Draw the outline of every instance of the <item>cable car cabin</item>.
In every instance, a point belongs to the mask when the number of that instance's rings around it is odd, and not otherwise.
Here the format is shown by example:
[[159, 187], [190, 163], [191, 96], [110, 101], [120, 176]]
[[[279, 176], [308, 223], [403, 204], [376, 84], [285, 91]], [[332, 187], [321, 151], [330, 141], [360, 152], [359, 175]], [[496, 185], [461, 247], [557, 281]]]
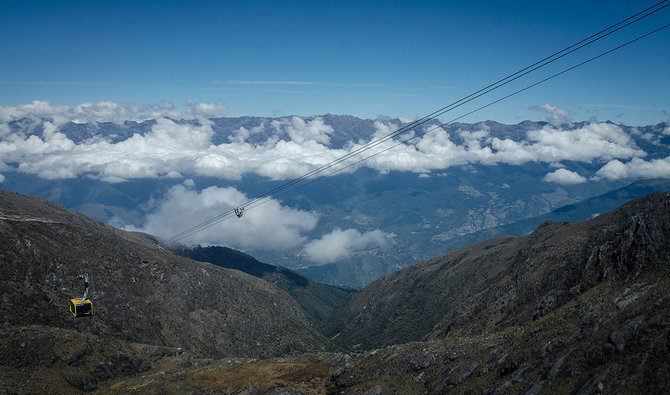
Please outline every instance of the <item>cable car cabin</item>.
[[70, 310], [74, 317], [89, 316], [93, 315], [93, 311], [92, 302], [87, 299], [78, 299], [70, 299]]

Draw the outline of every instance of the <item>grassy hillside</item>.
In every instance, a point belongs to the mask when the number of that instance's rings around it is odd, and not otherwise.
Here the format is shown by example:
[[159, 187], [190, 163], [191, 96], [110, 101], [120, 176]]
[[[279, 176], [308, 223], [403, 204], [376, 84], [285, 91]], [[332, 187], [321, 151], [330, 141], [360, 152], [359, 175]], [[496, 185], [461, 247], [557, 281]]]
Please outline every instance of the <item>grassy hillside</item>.
[[168, 356], [160, 367], [129, 378], [122, 378], [106, 391], [110, 393], [125, 393], [138, 391], [175, 393], [185, 391], [243, 394], [269, 392], [319, 394], [333, 393], [406, 394], [478, 393], [575, 394], [606, 393], [668, 393], [670, 385], [670, 266], [657, 265], [628, 280], [603, 282], [580, 294], [540, 318], [494, 332], [486, 332], [479, 335], [448, 336], [425, 341], [397, 344], [385, 347], [348, 353], [321, 353], [271, 359], [236, 359], [210, 360], [190, 359], [182, 355]]

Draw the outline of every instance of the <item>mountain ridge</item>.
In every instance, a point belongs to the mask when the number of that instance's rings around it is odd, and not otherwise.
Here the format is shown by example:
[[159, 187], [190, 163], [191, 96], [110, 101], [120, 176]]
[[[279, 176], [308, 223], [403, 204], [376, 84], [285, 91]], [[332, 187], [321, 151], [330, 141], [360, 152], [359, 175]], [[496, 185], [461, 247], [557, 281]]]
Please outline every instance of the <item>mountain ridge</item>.
[[[467, 234], [533, 217], [622, 187], [652, 172], [640, 172], [640, 163], [653, 167], [653, 176], [663, 176], [662, 165], [668, 161], [670, 136], [667, 123], [637, 127], [605, 122], [578, 122], [555, 125], [545, 122], [523, 121], [513, 125], [485, 121], [443, 125], [404, 147], [407, 162], [389, 152], [353, 172], [334, 175], [283, 196], [280, 205], [320, 216], [316, 227], [303, 230], [290, 248], [269, 247], [268, 243], [245, 244], [235, 240], [217, 240], [216, 235], [191, 239], [187, 243], [222, 244], [244, 251], [265, 262], [299, 271], [317, 282], [357, 287], [409, 264], [441, 254], [445, 245]], [[178, 203], [187, 211], [194, 205], [174, 199], [197, 199], [210, 187], [221, 196], [226, 188], [233, 188], [251, 198], [279, 186], [293, 172], [275, 172], [306, 160], [304, 169], [311, 169], [310, 152], [318, 151], [334, 159], [351, 148], [403, 126], [405, 120], [385, 118], [363, 119], [345, 115], [326, 114], [308, 117], [226, 117], [207, 120], [161, 118], [139, 122], [66, 123], [34, 117], [8, 124], [10, 134], [2, 139], [8, 151], [2, 176], [4, 188], [25, 194], [41, 196], [99, 220], [123, 228], [149, 230], [151, 221], [164, 205]], [[331, 262], [305, 253], [305, 244], [330, 235], [336, 228], [364, 233], [378, 230], [389, 236], [386, 250], [370, 244]], [[93, 153], [101, 147], [129, 154], [127, 166], [119, 166]], [[58, 141], [91, 156], [90, 161], [68, 160]], [[300, 150], [300, 156], [286, 162], [288, 146]], [[28, 138], [45, 148], [36, 153], [29, 150]], [[631, 174], [612, 171], [618, 159]], [[242, 150], [251, 156], [240, 162], [234, 153]], [[183, 230], [173, 223], [165, 237]], [[559, 152], [553, 162], [540, 152]], [[181, 187], [189, 193], [178, 198], [172, 192]], [[236, 165], [223, 168], [209, 168], [228, 161]], [[291, 170], [302, 175], [303, 168]], [[163, 227], [150, 232], [168, 231]], [[417, 134], [428, 130], [418, 127]], [[580, 150], [565, 149], [574, 145]], [[438, 125], [434, 119], [429, 128]]]
[[650, 179], [637, 181], [628, 185], [582, 201], [560, 207], [546, 214], [521, 220], [516, 222], [482, 230], [469, 234], [447, 242], [443, 245], [448, 250], [460, 248], [496, 237], [504, 235], [515, 235], [520, 236], [528, 234], [547, 221], [561, 222], [568, 221], [581, 221], [615, 209], [629, 201], [633, 200], [651, 193], [670, 190], [670, 180], [662, 179]]
[[378, 280], [355, 295], [341, 306], [321, 326], [322, 331], [343, 346], [359, 345], [368, 348], [450, 335], [474, 335], [524, 323], [538, 318], [600, 282], [639, 273], [649, 260], [658, 265], [670, 252], [670, 193], [661, 193], [634, 200], [611, 212], [586, 221], [570, 223], [546, 222], [531, 234], [522, 237], [504, 236], [450, 252], [440, 257], [413, 265]]
[[177, 255], [231, 269], [239, 270], [276, 285], [287, 293], [298, 302], [305, 314], [308, 321], [314, 325], [318, 324], [328, 317], [337, 306], [357, 291], [351, 288], [339, 287], [317, 283], [298, 273], [280, 266], [271, 265], [260, 262], [249, 255], [226, 247], [216, 246], [205, 247], [197, 246], [195, 247], [183, 247], [171, 248]]
[[[484, 393], [561, 393], [570, 394], [651, 392], [664, 394], [670, 387], [670, 268], [667, 261], [670, 233], [670, 193], [660, 193], [637, 199], [608, 214], [577, 223], [545, 223], [529, 236], [497, 238], [446, 256], [458, 259], [449, 263], [442, 257], [416, 264], [375, 282], [370, 287], [384, 288], [379, 296], [359, 310], [384, 316], [384, 309], [400, 313], [381, 322], [401, 321], [409, 333], [416, 331], [427, 317], [407, 319], [406, 312], [412, 310], [393, 304], [394, 295], [402, 288], [429, 296], [422, 309], [429, 313], [431, 305], [439, 305], [443, 295], [431, 286], [445, 281], [440, 272], [457, 272], [468, 265], [468, 255], [481, 254], [485, 263], [505, 252], [509, 262], [500, 269], [504, 276], [474, 279], [485, 286], [484, 292], [466, 289], [466, 304], [456, 307], [458, 321], [446, 320], [432, 327], [443, 330], [430, 332], [423, 339], [381, 346], [349, 342], [351, 352], [295, 356], [282, 360], [237, 361], [187, 369], [186, 374], [179, 366], [167, 368], [170, 375], [181, 374], [183, 385], [160, 379], [160, 372], [148, 373], [139, 378], [121, 381], [116, 391], [123, 392], [137, 387], [168, 391], [187, 386], [206, 392], [244, 393], [268, 390], [310, 393]], [[509, 295], [516, 295], [520, 303], [511, 303], [503, 315], [496, 311]], [[447, 283], [454, 287], [453, 295], [461, 294], [462, 279], [453, 277]], [[462, 277], [476, 277], [483, 267], [470, 265]], [[368, 292], [365, 288], [351, 300], [363, 297]], [[388, 336], [397, 338], [398, 333], [384, 332]], [[524, 248], [509, 249], [510, 243]], [[506, 283], [508, 277], [519, 281]], [[407, 306], [411, 300], [399, 300]], [[358, 317], [350, 322], [359, 325]]]

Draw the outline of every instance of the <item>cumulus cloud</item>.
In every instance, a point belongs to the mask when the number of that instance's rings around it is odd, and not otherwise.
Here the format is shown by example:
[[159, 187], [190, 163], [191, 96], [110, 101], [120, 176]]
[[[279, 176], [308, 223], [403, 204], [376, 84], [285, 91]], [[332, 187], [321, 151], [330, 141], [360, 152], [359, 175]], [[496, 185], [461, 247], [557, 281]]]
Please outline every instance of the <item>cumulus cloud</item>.
[[[202, 119], [208, 119], [213, 118], [220, 117], [226, 114], [227, 108], [225, 105], [216, 103], [205, 103], [201, 102], [197, 103], [189, 100], [186, 105], [191, 108], [190, 113], [193, 118]], [[183, 115], [185, 114], [177, 113], [175, 118], [180, 119], [190, 119], [190, 117]], [[174, 113], [174, 107], [172, 107], [170, 112]], [[169, 116], [169, 112], [167, 115]]]
[[277, 130], [281, 131], [283, 129], [287, 132], [291, 140], [297, 144], [301, 144], [307, 141], [314, 141], [321, 144], [328, 145], [330, 142], [330, 134], [334, 131], [332, 127], [325, 124], [321, 118], [317, 118], [308, 122], [301, 118], [294, 115], [290, 120], [283, 119], [281, 120], [276, 120], [272, 122], [272, 126]]
[[[275, 200], [270, 200], [265, 203], [245, 212], [241, 219], [234, 216], [181, 241], [185, 243], [193, 243], [225, 245], [245, 250], [252, 249], [266, 249], [273, 250], [300, 247], [306, 240], [304, 233], [313, 229], [317, 225], [318, 217], [315, 213], [285, 207]], [[199, 191], [192, 189], [186, 185], [193, 185], [192, 181], [182, 185], [173, 186], [168, 192], [164, 200], [158, 203], [155, 211], [147, 216], [143, 227], [139, 230], [165, 238], [170, 237], [199, 224], [204, 220], [215, 217], [247, 202], [249, 198], [234, 188], [209, 187]]]
[[184, 170], [190, 172], [194, 162], [206, 155], [213, 132], [210, 126], [186, 125], [178, 124], [166, 118], [157, 119], [150, 132], [144, 135], [135, 134], [124, 141], [114, 143], [101, 139], [76, 144], [61, 132], [50, 122], [44, 122], [44, 130], [41, 137], [32, 135], [24, 139], [17, 135], [0, 142], [0, 155], [5, 163], [17, 163], [19, 171], [50, 179], [73, 178], [84, 174], [91, 175], [104, 181], [117, 182], [132, 178], [141, 178], [174, 177], [178, 171]]
[[398, 143], [388, 142], [380, 146], [377, 150], [382, 152], [368, 161], [368, 166], [382, 171], [401, 170], [426, 173], [431, 170], [444, 169], [456, 165], [476, 164], [493, 165], [500, 163], [519, 165], [528, 162], [538, 162], [551, 163], [565, 160], [589, 162], [596, 160], [610, 160], [614, 158], [628, 159], [637, 156], [646, 156], [645, 152], [637, 147], [633, 139], [618, 126], [607, 123], [600, 124], [588, 124], [580, 128], [564, 129], [547, 126], [540, 129], [527, 131], [525, 139], [520, 140], [504, 139], [490, 136], [488, 131], [484, 130], [473, 132], [461, 131], [460, 136], [464, 143], [458, 145], [454, 143], [448, 133], [442, 128], [433, 128], [412, 144], [404, 144], [387, 151], [382, 150]]
[[[386, 245], [385, 234], [379, 230], [362, 233], [354, 229], [336, 229], [317, 240], [309, 241], [305, 234], [314, 229], [318, 221], [318, 217], [316, 213], [285, 207], [273, 199], [244, 212], [241, 218], [231, 215], [222, 221], [182, 240], [185, 244], [194, 243], [209, 245], [224, 245], [243, 250], [283, 250], [293, 248], [304, 248], [304, 252], [311, 261], [318, 263], [328, 263], [343, 259], [359, 251], [372, 247], [382, 247]], [[172, 187], [161, 201], [156, 203], [154, 211], [146, 216], [142, 228], [126, 227], [130, 230], [136, 230], [152, 234], [166, 239], [192, 227], [201, 224], [203, 220], [216, 217], [248, 202], [248, 197], [234, 188], [209, 187], [201, 190], [195, 190], [193, 181], [189, 179], [182, 184]], [[116, 218], [111, 222], [120, 223]]]
[[534, 106], [529, 107], [530, 110], [539, 111], [543, 112], [547, 114], [546, 116], [542, 116], [540, 119], [549, 123], [555, 126], [559, 126], [566, 123], [570, 124], [569, 115], [568, 111], [558, 107], [552, 105], [546, 102], [545, 104]]
[[[165, 102], [154, 108], [108, 102], [71, 106], [54, 106], [46, 102], [34, 102], [27, 105], [0, 108], [0, 168], [5, 172], [16, 171], [53, 179], [85, 176], [116, 183], [135, 178], [172, 178], [206, 176], [236, 180], [247, 174], [256, 174], [274, 180], [285, 180], [298, 177], [362, 148], [372, 140], [388, 135], [402, 126], [390, 120], [374, 121], [373, 137], [369, 140], [350, 141], [341, 148], [332, 148], [330, 142], [335, 130], [321, 118], [307, 119], [296, 117], [281, 118], [249, 129], [243, 128], [230, 132], [227, 141], [215, 144], [214, 124], [205, 118], [226, 110], [221, 104], [189, 103], [188, 117], [201, 117], [194, 121], [176, 121], [173, 104]], [[626, 160], [647, 155], [621, 127], [607, 123], [591, 123], [579, 128], [547, 126], [534, 130], [514, 139], [494, 136], [483, 123], [477, 131], [461, 130], [448, 132], [440, 127], [410, 131], [399, 140], [389, 140], [338, 166], [348, 172], [365, 165], [382, 173], [392, 171], [409, 171], [429, 175], [432, 171], [471, 164], [494, 165], [501, 163], [519, 165], [529, 162], [558, 163], [565, 160], [582, 162]], [[154, 110], [160, 113], [150, 131], [133, 135], [122, 141], [111, 140], [109, 136], [101, 135], [76, 143], [65, 134], [62, 127], [64, 120], [80, 119], [89, 120], [105, 117], [112, 119], [131, 118], [143, 113], [152, 114]], [[33, 119], [37, 126], [30, 134], [8, 124], [23, 117]], [[253, 138], [261, 132], [268, 138]], [[372, 154], [366, 161], [354, 163]], [[547, 108], [558, 113], [561, 109]], [[329, 172], [339, 169], [333, 166]]]
[[357, 252], [374, 246], [379, 247], [385, 246], [386, 242], [384, 233], [378, 230], [362, 233], [355, 229], [348, 229], [344, 230], [336, 229], [317, 240], [313, 240], [305, 245], [304, 251], [309, 259], [317, 263], [324, 264], [334, 262], [350, 256]]
[[504, 140], [494, 139], [492, 143], [493, 148], [497, 151], [494, 158], [500, 162], [511, 163], [523, 163], [529, 161], [551, 163], [566, 160], [588, 162], [595, 160], [610, 160], [614, 158], [631, 158], [635, 156], [646, 156], [645, 152], [637, 147], [633, 139], [622, 130], [619, 126], [606, 123], [592, 123], [580, 128], [565, 130], [547, 126], [541, 129], [527, 132], [527, 139], [519, 143], [508, 139]]
[[584, 183], [588, 180], [584, 177], [575, 172], [565, 169], [559, 169], [555, 171], [547, 174], [543, 179], [543, 181], [548, 182], [552, 182], [564, 185], [577, 184]]
[[654, 178], [670, 178], [670, 156], [663, 159], [655, 159], [647, 161], [637, 157], [626, 163], [624, 163], [619, 160], [615, 159], [609, 162], [596, 172], [595, 179], [603, 179], [613, 180], [637, 178], [649, 179]]

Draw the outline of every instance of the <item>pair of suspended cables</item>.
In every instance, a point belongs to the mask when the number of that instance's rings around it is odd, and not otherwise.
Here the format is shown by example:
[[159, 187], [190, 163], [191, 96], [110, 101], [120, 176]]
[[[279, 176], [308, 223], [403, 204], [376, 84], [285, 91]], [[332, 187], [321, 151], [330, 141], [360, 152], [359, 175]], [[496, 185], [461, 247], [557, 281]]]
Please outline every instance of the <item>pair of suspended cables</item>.
[[[429, 133], [442, 127], [447, 126], [461, 119], [498, 103], [548, 81], [593, 61], [651, 35], [665, 29], [670, 27], [670, 23], [656, 29], [627, 42], [601, 53], [575, 65], [574, 65], [552, 75], [486, 104], [459, 116], [447, 122], [437, 124], [421, 132], [411, 136], [401, 141], [394, 142], [394, 144], [374, 153], [338, 169], [330, 172], [288, 191], [274, 196], [277, 198], [282, 196], [327, 177], [331, 176], [390, 150], [401, 145], [404, 145]], [[249, 207], [251, 208], [259, 206], [267, 202], [267, 200]]]
[[[514, 81], [600, 40], [669, 6], [668, 0], [664, 0], [559, 51], [468, 95], [421, 118], [406, 124], [394, 131], [370, 142], [340, 157], [305, 174], [268, 191], [256, 198], [250, 200], [242, 205], [211, 218], [164, 240], [168, 243], [172, 243], [208, 228], [226, 219], [236, 216], [241, 217], [243, 211], [252, 209], [270, 201], [272, 197], [280, 197], [324, 178], [333, 175], [389, 150], [426, 134], [435, 129], [446, 125], [481, 110], [588, 63], [666, 28], [670, 25], [666, 25], [575, 65], [478, 108], [448, 122], [439, 124], [422, 132], [405, 139], [364, 158], [335, 169], [334, 167], [386, 142], [407, 133], [413, 129], [435, 119], [440, 116], [504, 86]], [[321, 174], [329, 170], [327, 174]]]

